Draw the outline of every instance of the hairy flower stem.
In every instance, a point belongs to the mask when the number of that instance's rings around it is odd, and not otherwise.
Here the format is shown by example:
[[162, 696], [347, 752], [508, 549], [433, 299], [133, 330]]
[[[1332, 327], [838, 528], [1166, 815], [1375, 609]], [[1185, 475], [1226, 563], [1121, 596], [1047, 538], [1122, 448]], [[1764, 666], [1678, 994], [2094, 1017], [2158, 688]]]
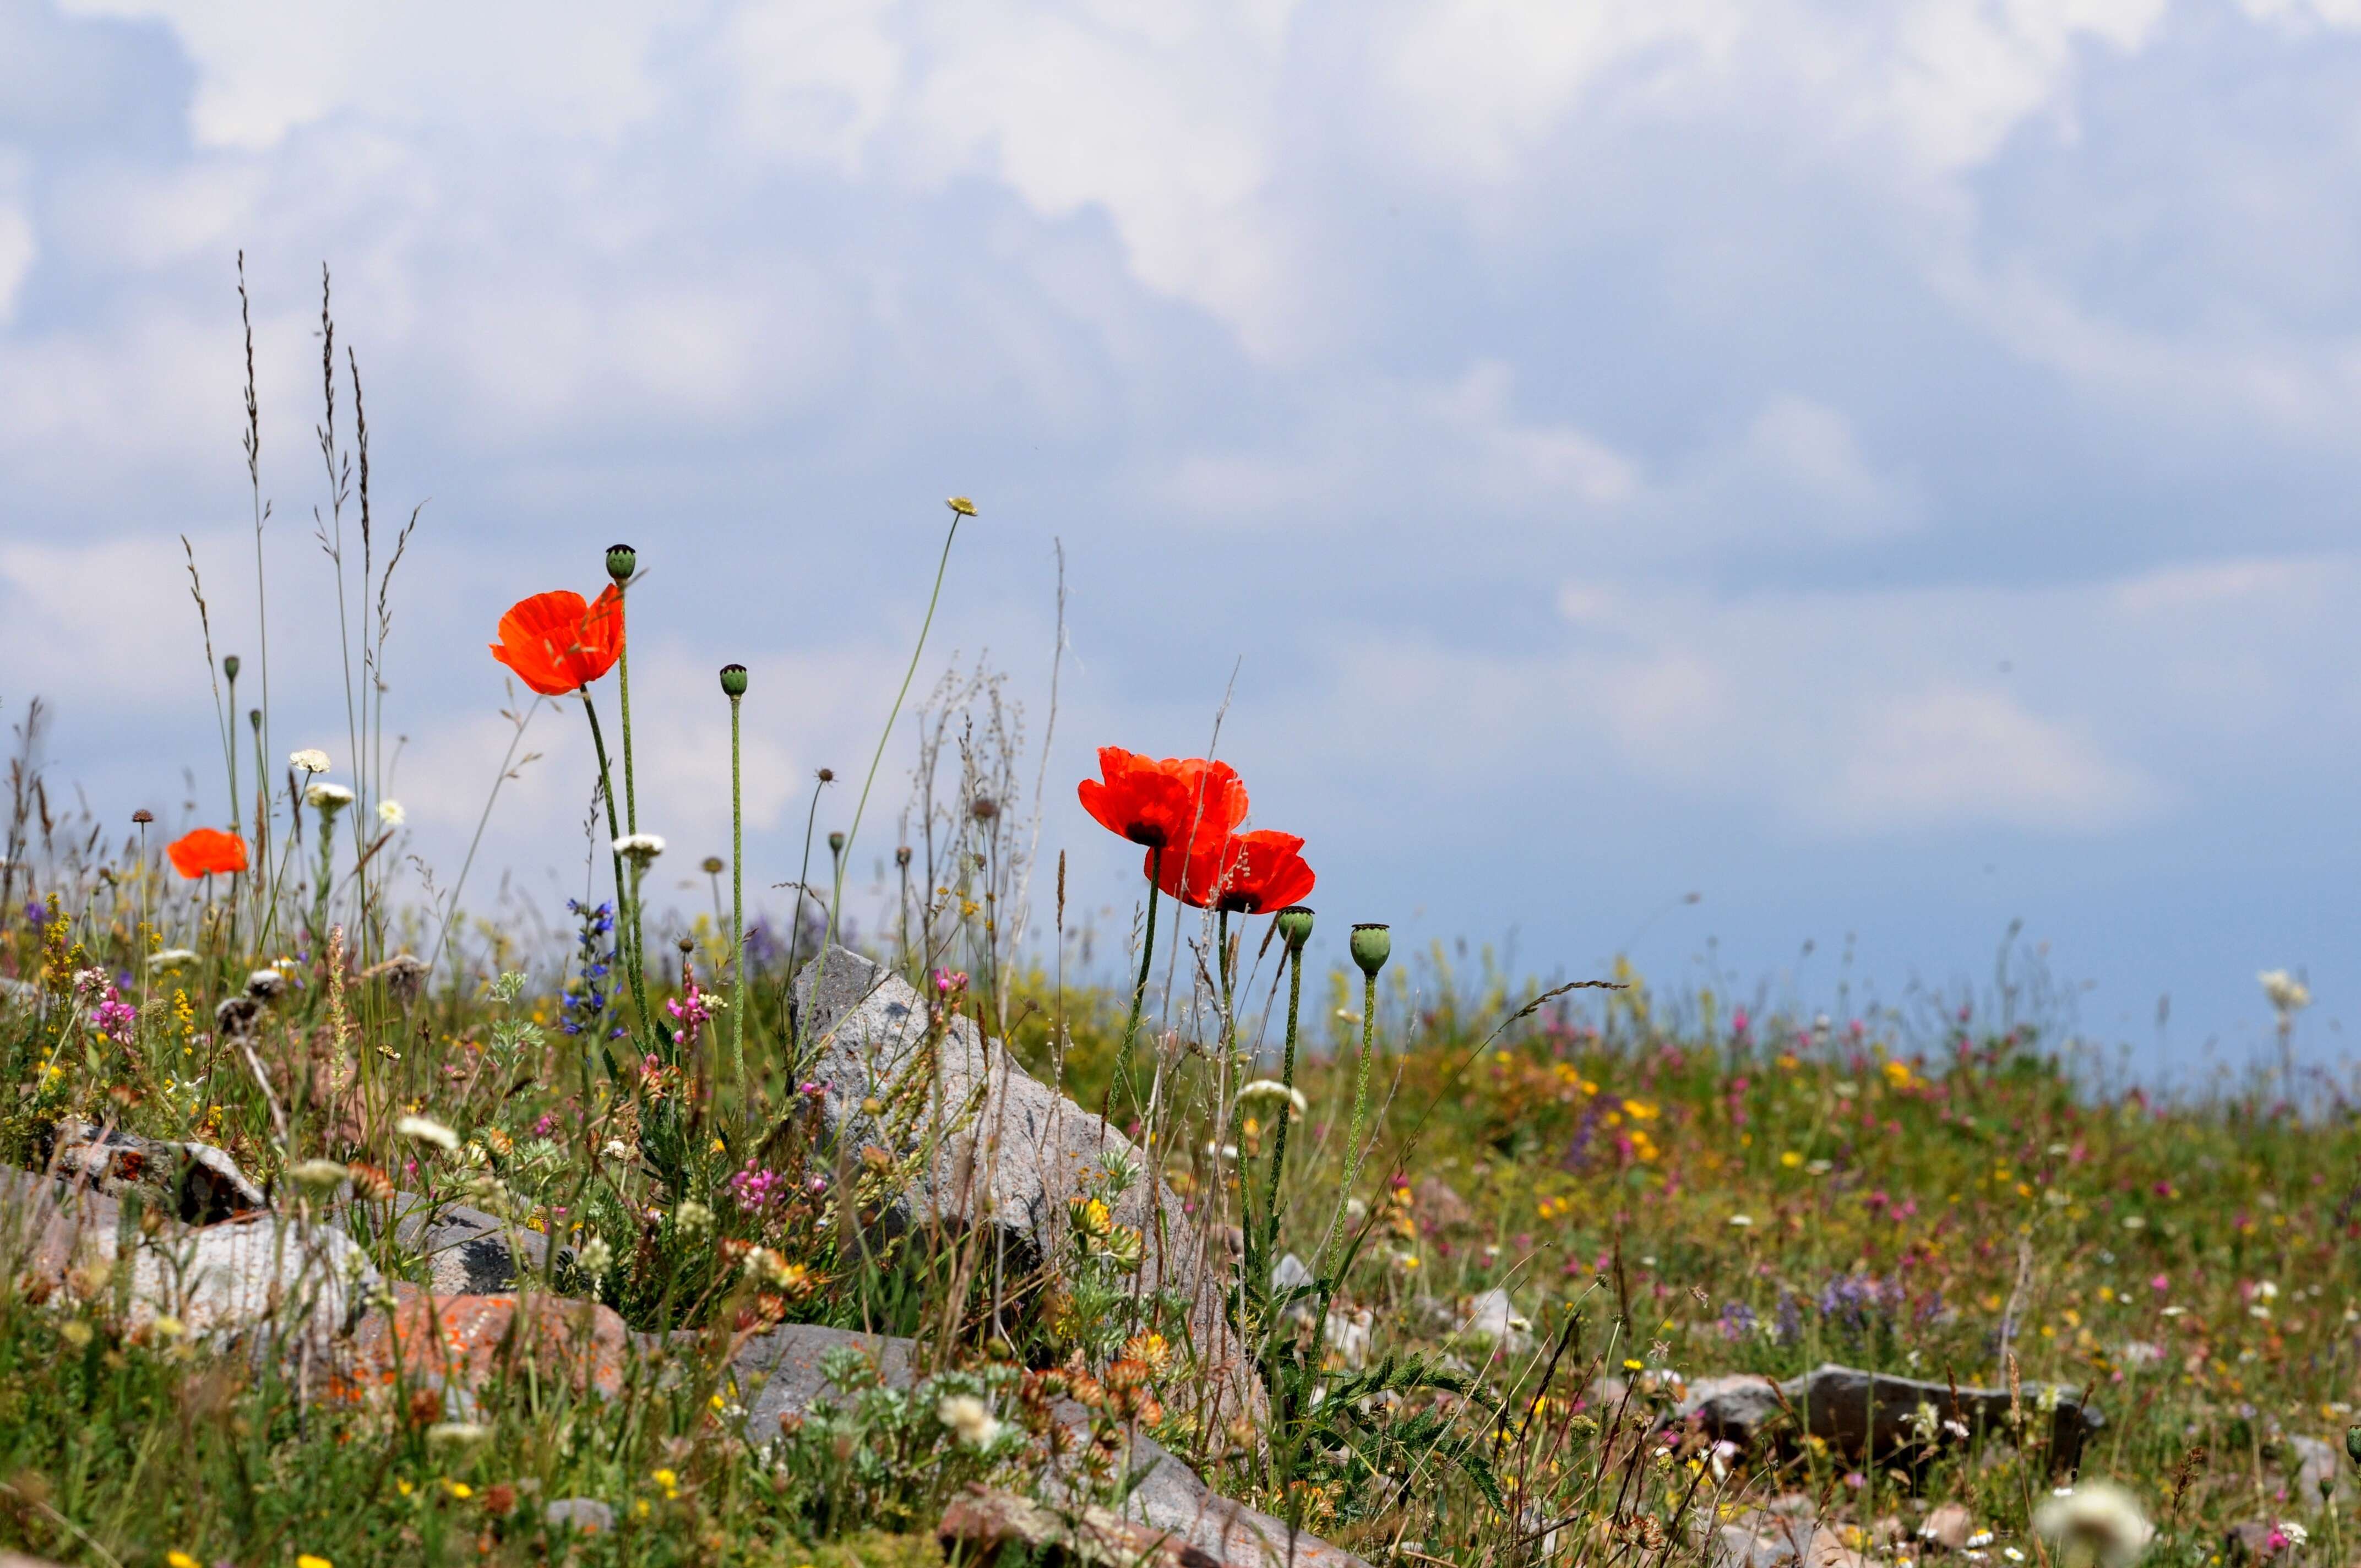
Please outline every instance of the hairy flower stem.
[[[628, 636], [627, 629], [618, 654], [619, 696], [624, 780], [624, 820], [626, 831], [637, 835], [636, 808], [631, 711], [629, 699]], [[644, 940], [636, 890], [629, 913], [634, 979], [637, 983], [639, 957]], [[623, 618], [624, 607], [619, 602], [618, 618]]]
[[745, 1013], [745, 959], [742, 884], [743, 839], [741, 732], [741, 697], [730, 696], [730, 718], [732, 807], [732, 872], [731, 965], [732, 969], [731, 1070], [733, 1080], [742, 1086], [745, 1073], [743, 1041]]
[[1138, 1103], [1131, 1067], [1132, 1049], [1140, 1024], [1152, 959], [1163, 848], [1152, 847], [1148, 898], [1138, 974], [1116, 1060], [1115, 1080], [1118, 1087]]
[[[1285, 1162], [1291, 1098], [1282, 1112], [1276, 1132], [1266, 1200], [1264, 1255], [1275, 1249], [1278, 1226], [1277, 1201]], [[1290, 966], [1290, 998], [1283, 1049], [1282, 1083], [1293, 1090], [1301, 979], [1301, 948], [1290, 943], [1286, 955]]]
[[[636, 940], [636, 918], [626, 927], [621, 916], [633, 913], [631, 904], [636, 893], [636, 883], [626, 885], [620, 850], [611, 850], [619, 916], [618, 933], [633, 1000], [643, 1028], [649, 1025], [650, 1014], [646, 1005], [640, 956]], [[586, 685], [581, 692], [594, 742], [612, 840], [620, 840], [622, 835], [618, 819], [609, 761], [593, 701]]]
[[1356, 1189], [1363, 1155], [1362, 1139], [1367, 1101], [1374, 1041], [1377, 1003], [1377, 979], [1374, 971], [1365, 975], [1365, 996], [1363, 1014], [1363, 1041], [1356, 1072], [1354, 1109], [1348, 1142], [1346, 1173], [1343, 1190], [1345, 1200], [1349, 1201]]

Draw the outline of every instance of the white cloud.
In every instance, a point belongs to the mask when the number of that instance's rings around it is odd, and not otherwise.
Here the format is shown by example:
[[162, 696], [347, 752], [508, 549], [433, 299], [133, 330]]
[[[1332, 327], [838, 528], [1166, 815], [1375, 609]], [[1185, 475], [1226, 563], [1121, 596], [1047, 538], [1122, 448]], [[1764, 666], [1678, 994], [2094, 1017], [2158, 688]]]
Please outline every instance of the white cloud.
[[1811, 813], [1830, 832], [1991, 822], [2034, 828], [2109, 828], [2144, 817], [2158, 804], [2159, 789], [2137, 770], [2110, 759], [2085, 734], [2030, 714], [2008, 693], [1993, 687], [1942, 685], [1864, 704], [1854, 734], [1843, 738], [1827, 797], [1810, 802]]

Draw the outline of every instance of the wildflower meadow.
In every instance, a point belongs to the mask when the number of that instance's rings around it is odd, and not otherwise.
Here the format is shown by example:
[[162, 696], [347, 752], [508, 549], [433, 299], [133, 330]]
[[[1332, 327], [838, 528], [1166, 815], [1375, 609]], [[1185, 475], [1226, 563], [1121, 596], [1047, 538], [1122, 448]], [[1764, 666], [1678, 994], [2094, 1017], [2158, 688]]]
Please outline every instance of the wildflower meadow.
[[[589, 886], [539, 907], [485, 889], [503, 823], [498, 778], [467, 856], [422, 880], [390, 773], [384, 657], [414, 518], [390, 528], [373, 497], [357, 370], [324, 330], [322, 535], [346, 645], [263, 656], [269, 628], [217, 620], [191, 553], [192, 692], [214, 702], [221, 744], [181, 820], [70, 794], [39, 762], [43, 709], [19, 693], [0, 906], [0, 1546], [38, 1561], [116, 1565], [527, 1563], [830, 1565], [950, 1561], [1709, 1568], [2349, 1563], [2361, 1361], [2361, 1121], [2293, 1067], [2202, 1096], [2159, 1097], [2086, 1069], [2032, 992], [2006, 978], [1916, 1007], [1824, 1010], [1664, 984], [1629, 963], [1545, 982], [1468, 947], [1397, 943], [1389, 909], [1323, 905], [1317, 867], [1354, 852], [1312, 822], [1257, 825], [1253, 756], [1165, 757], [1157, 736], [1105, 736], [1093, 775], [1022, 788], [1024, 750], [988, 682], [934, 679], [933, 610], [991, 516], [957, 496], [907, 593], [924, 614], [869, 756], [817, 780], [798, 865], [744, 865], [742, 714], [766, 698], [763, 668], [721, 666], [699, 720], [731, 737], [732, 842], [671, 841], [631, 718], [635, 594], [659, 553], [594, 543], [481, 609], [488, 692], [591, 737]], [[341, 677], [344, 731], [289, 735], [270, 691]], [[1059, 831], [1123, 840], [1121, 885], [1071, 886]], [[892, 858], [895, 898], [871, 909], [847, 889], [855, 853]], [[2260, 980], [2286, 1047], [2311, 994], [2278, 970]], [[1069, 919], [1086, 902], [1128, 912], [1113, 934]], [[705, 879], [708, 908], [675, 897], [684, 862]], [[1344, 944], [1337, 968], [1311, 963], [1314, 930]]]

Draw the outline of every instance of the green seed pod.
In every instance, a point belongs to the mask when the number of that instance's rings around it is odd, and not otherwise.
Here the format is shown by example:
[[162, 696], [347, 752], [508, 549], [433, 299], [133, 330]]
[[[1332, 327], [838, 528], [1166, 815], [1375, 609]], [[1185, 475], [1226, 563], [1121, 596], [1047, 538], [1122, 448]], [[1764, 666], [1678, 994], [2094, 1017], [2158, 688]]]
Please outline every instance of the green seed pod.
[[744, 696], [748, 685], [748, 674], [745, 666], [738, 663], [731, 663], [722, 667], [719, 673], [719, 684], [725, 695], [733, 700]]
[[1313, 927], [1314, 912], [1307, 906], [1291, 905], [1276, 912], [1275, 922], [1290, 953], [1300, 953], [1306, 944]]
[[1349, 945], [1353, 959], [1366, 975], [1373, 977], [1384, 967], [1390, 954], [1389, 927], [1384, 924], [1356, 924], [1352, 929]]
[[225, 656], [222, 662], [224, 673], [230, 681], [235, 682], [241, 669], [241, 661], [238, 655], [232, 653]]
[[610, 546], [606, 554], [606, 566], [610, 578], [618, 584], [626, 583], [636, 572], [636, 551], [630, 544], [619, 543]]

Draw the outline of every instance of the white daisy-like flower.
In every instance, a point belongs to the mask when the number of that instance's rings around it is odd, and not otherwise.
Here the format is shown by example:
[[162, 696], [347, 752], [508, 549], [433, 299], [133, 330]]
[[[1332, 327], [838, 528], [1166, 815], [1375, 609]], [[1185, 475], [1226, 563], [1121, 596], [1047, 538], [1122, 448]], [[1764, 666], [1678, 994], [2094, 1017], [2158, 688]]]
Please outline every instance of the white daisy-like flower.
[[197, 954], [191, 949], [175, 948], [159, 950], [147, 958], [147, 967], [152, 970], [165, 970], [193, 963], [197, 960]]
[[434, 1423], [426, 1433], [429, 1443], [447, 1445], [470, 1444], [483, 1441], [491, 1435], [491, 1427], [482, 1423], [460, 1421]]
[[313, 782], [306, 787], [303, 796], [304, 802], [324, 816], [333, 816], [353, 803], [356, 797], [354, 792], [348, 787], [326, 782]]
[[2081, 1484], [2043, 1504], [2034, 1516], [2034, 1528], [2061, 1561], [2077, 1568], [2127, 1568], [2140, 1557], [2155, 1532], [2132, 1493], [2102, 1481]]
[[1247, 1082], [1237, 1091], [1239, 1102], [1269, 1099], [1283, 1099], [1290, 1102], [1291, 1119], [1299, 1120], [1308, 1113], [1308, 1101], [1303, 1092], [1276, 1080], [1261, 1079]]
[[380, 823], [389, 828], [399, 828], [406, 823], [406, 811], [400, 802], [390, 799], [379, 801], [376, 810]]
[[617, 838], [613, 843], [614, 851], [642, 868], [664, 851], [665, 840], [660, 836], [649, 833], [634, 833]]
[[331, 765], [327, 753], [318, 749], [302, 749], [291, 753], [289, 761], [291, 767], [307, 774], [315, 775], [328, 772]]
[[952, 1394], [940, 1398], [937, 1407], [938, 1419], [962, 1442], [972, 1447], [982, 1448], [990, 1444], [1001, 1432], [1001, 1424], [982, 1399], [972, 1395]]
[[461, 1141], [452, 1129], [433, 1119], [419, 1115], [404, 1115], [396, 1122], [395, 1131], [401, 1135], [440, 1147], [447, 1151], [456, 1151]]

